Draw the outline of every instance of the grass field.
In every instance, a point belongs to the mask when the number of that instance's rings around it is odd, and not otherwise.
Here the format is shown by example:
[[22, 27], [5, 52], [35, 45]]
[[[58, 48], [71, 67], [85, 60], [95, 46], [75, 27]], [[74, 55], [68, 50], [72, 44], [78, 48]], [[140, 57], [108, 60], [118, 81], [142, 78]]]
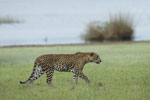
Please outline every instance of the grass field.
[[[43, 47], [26, 47], [4, 48], [0, 48], [0, 100], [149, 100], [150, 96], [150, 43], [118, 43], [116, 44], [99, 44], [95, 45], [73, 46], [65, 46]], [[100, 64], [90, 63], [86, 65], [83, 71], [89, 78], [91, 80], [91, 84], [87, 85], [83, 80], [79, 79], [79, 83], [75, 89], [71, 90], [73, 83], [72, 77], [72, 73], [58, 72], [54, 73], [53, 82], [57, 88], [50, 88], [46, 83], [46, 75], [43, 75], [42, 77], [35, 81], [33, 87], [27, 86], [23, 86], [19, 84], [19, 80], [23, 81], [27, 79], [31, 73], [33, 67], [33, 63], [36, 57], [43, 54], [52, 53], [58, 54], [59, 53], [74, 53], [78, 51], [87, 52], [93, 51], [100, 55], [103, 62]]]

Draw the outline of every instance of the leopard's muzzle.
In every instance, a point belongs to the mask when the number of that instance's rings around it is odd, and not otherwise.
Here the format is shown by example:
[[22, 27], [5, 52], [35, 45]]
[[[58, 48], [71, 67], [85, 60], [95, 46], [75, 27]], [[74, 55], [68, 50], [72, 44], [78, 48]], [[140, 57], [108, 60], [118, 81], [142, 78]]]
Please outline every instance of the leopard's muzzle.
[[102, 62], [101, 58], [100, 60], [96, 62], [96, 64], [100, 64]]

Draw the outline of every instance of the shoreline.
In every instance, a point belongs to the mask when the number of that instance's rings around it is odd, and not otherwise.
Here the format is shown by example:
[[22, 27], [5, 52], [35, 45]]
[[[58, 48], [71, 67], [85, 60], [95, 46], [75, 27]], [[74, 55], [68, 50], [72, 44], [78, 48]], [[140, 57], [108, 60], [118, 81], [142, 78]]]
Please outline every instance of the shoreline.
[[116, 42], [112, 41], [114, 42], [106, 41], [108, 42], [101, 42], [87, 43], [72, 44], [42, 44], [44, 45], [40, 44], [42, 45], [36, 44], [38, 45], [34, 44], [36, 45], [12, 45], [4, 46], [0, 46], [0, 48], [10, 48], [25, 47], [49, 47], [64, 46], [79, 46], [94, 45], [104, 45], [119, 44], [128, 44], [143, 43], [150, 43], [150, 41], [114, 41]]

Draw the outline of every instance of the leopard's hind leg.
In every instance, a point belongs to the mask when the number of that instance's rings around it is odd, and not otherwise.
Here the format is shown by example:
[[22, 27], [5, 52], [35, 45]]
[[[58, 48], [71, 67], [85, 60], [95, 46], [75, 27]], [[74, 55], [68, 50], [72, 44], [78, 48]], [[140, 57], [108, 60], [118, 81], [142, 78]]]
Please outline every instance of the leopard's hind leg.
[[44, 74], [44, 70], [43, 72], [42, 67], [38, 66], [35, 64], [34, 65], [33, 70], [29, 78], [25, 81], [24, 82], [20, 81], [20, 84], [25, 84], [29, 82], [30, 84], [31, 86], [33, 82], [33, 81], [37, 79]]
[[52, 84], [52, 79], [54, 71], [54, 69], [52, 68], [48, 68], [46, 71], [47, 80], [47, 84], [52, 87], [56, 87]]

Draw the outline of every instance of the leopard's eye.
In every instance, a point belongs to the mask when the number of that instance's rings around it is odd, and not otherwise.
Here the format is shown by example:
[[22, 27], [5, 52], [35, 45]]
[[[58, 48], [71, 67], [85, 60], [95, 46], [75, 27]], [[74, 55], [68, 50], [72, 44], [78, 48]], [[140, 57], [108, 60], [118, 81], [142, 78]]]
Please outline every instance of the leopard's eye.
[[98, 59], [99, 58], [98, 54], [96, 58]]

